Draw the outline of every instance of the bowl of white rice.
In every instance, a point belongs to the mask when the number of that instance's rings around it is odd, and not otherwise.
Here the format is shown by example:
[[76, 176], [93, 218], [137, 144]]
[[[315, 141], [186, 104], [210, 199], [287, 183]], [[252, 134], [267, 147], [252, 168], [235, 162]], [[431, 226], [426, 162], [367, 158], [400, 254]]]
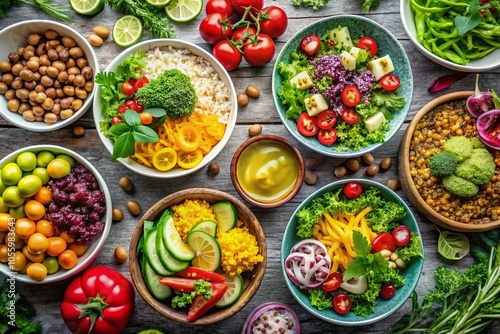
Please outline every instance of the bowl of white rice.
[[[140, 77], [146, 76], [150, 82], [166, 71], [177, 70], [188, 76], [196, 94], [196, 99], [193, 115], [200, 114], [204, 117], [209, 117], [223, 131], [216, 140], [211, 140], [213, 146], [208, 148], [201, 145], [197, 150], [202, 152], [202, 159], [193, 166], [177, 163], [166, 171], [157, 168], [158, 157], [154, 157], [159, 151], [168, 147], [172, 147], [176, 150], [178, 163], [186, 154], [173, 143], [167, 143], [168, 137], [176, 139], [177, 133], [172, 137], [168, 127], [175, 127], [174, 122], [180, 121], [166, 119], [162, 127], [159, 123], [154, 129], [159, 135], [158, 142], [149, 144], [136, 142], [134, 154], [117, 160], [131, 170], [142, 175], [158, 178], [174, 178], [190, 174], [204, 167], [219, 154], [229, 140], [235, 125], [237, 117], [237, 102], [236, 92], [228, 73], [223, 67], [211, 54], [194, 44], [175, 39], [154, 39], [139, 43], [125, 50], [108, 65], [104, 71], [108, 73], [115, 72], [120, 64], [128, 57], [139, 51], [143, 52], [146, 65], [138, 73]], [[109, 124], [103, 129], [103, 124], [107, 122], [102, 110], [107, 107], [104, 99], [103, 86], [98, 85], [94, 99], [93, 111], [94, 121], [100, 138], [112, 156], [114, 143], [113, 137], [109, 133]], [[189, 121], [186, 117], [180, 120]], [[181, 125], [177, 124], [177, 130]]]

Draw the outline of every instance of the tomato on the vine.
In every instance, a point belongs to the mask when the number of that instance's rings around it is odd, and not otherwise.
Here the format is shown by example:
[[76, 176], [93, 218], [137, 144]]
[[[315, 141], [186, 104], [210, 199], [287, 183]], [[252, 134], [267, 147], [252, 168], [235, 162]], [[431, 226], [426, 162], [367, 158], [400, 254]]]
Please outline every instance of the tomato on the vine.
[[353, 107], [357, 105], [358, 105], [361, 100], [361, 94], [357, 87], [353, 85], [346, 85], [343, 89], [341, 93], [341, 97], [342, 101], [346, 106]]
[[260, 24], [261, 32], [267, 35], [272, 38], [277, 38], [283, 35], [287, 29], [288, 23], [288, 18], [286, 12], [280, 7], [272, 5], [267, 7], [263, 8], [259, 14], [259, 18], [261, 19]]
[[333, 307], [336, 312], [340, 314], [347, 314], [349, 311], [351, 307], [351, 298], [345, 293], [338, 293], [333, 299]]
[[350, 199], [355, 199], [361, 196], [363, 190], [361, 184], [353, 181], [346, 184], [343, 189], [343, 192], [346, 197]]
[[275, 45], [272, 39], [268, 35], [259, 33], [256, 38], [256, 42], [254, 42], [247, 44], [243, 47], [244, 58], [250, 65], [255, 66], [263, 66], [269, 63], [273, 59], [275, 51]]
[[213, 53], [214, 57], [220, 62], [227, 71], [231, 71], [237, 68], [242, 60], [242, 55], [240, 51], [227, 40], [223, 40], [218, 43], [214, 46]]
[[244, 14], [246, 6], [247, 7], [252, 6], [254, 10], [251, 11], [254, 16], [258, 15], [257, 14], [257, 11], [262, 9], [264, 5], [264, 0], [230, 0], [235, 12], [240, 16]]
[[337, 133], [335, 129], [331, 128], [329, 129], [320, 129], [318, 133], [318, 139], [321, 144], [327, 146], [334, 144], [337, 139]]
[[239, 43], [237, 44], [243, 44], [247, 42], [247, 38], [250, 37], [254, 37], [257, 33], [257, 29], [253, 26], [244, 26], [233, 30], [232, 37], [231, 35], [231, 40], [232, 40]]
[[386, 74], [379, 81], [382, 88], [388, 91], [393, 91], [400, 87], [400, 81], [399, 77], [394, 74]]
[[208, 0], [205, 6], [205, 11], [207, 15], [215, 13], [219, 13], [228, 17], [229, 18], [232, 16], [233, 12], [233, 7], [231, 4], [230, 0]]
[[134, 86], [135, 90], [139, 90], [137, 89], [141, 88], [149, 82], [148, 78], [145, 76], [144, 76], [138, 80], [136, 80], [135, 84], [134, 82]]
[[329, 129], [333, 127], [336, 123], [337, 119], [337, 114], [333, 111], [329, 109], [328, 109], [321, 112], [317, 115], [318, 125], [320, 129]]
[[359, 119], [359, 117], [356, 111], [351, 107], [344, 106], [342, 112], [341, 111], [341, 116], [344, 121], [349, 124], [353, 124], [357, 122]]
[[365, 36], [361, 38], [360, 39], [356, 46], [361, 49], [365, 49], [369, 54], [372, 58], [373, 57], [377, 54], [378, 50], [378, 46], [376, 40], [369, 36]]
[[302, 113], [299, 117], [297, 124], [298, 132], [307, 137], [311, 137], [315, 135], [318, 132], [317, 119], [314, 117], [309, 116], [307, 113]]
[[200, 24], [199, 29], [200, 36], [208, 43], [214, 45], [220, 41], [230, 37], [232, 33], [231, 23], [229, 20], [229, 18], [220, 13], [215, 13], [207, 15]]
[[121, 87], [122, 91], [125, 95], [129, 96], [135, 93], [135, 90], [134, 85], [129, 82], [130, 81], [126, 81], [122, 83]]
[[319, 36], [315, 34], [311, 34], [306, 36], [301, 40], [300, 47], [300, 49], [309, 57], [313, 57], [319, 49], [321, 41]]
[[396, 248], [396, 245], [393, 237], [390, 233], [384, 232], [382, 232], [378, 234], [378, 235], [372, 242], [372, 251], [373, 253], [377, 253], [383, 250], [388, 250], [392, 252], [394, 252]]

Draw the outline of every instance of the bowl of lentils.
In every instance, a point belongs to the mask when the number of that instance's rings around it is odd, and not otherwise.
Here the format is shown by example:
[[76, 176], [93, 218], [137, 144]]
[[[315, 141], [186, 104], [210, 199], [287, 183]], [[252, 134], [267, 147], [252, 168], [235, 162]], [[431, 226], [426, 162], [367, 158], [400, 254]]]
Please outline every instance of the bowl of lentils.
[[500, 152], [485, 145], [479, 140], [476, 124], [476, 119], [467, 108], [467, 99], [473, 95], [474, 91], [462, 91], [444, 95], [429, 102], [417, 113], [408, 127], [400, 147], [398, 166], [402, 189], [413, 206], [425, 217], [437, 224], [452, 230], [464, 232], [482, 232], [500, 227]]

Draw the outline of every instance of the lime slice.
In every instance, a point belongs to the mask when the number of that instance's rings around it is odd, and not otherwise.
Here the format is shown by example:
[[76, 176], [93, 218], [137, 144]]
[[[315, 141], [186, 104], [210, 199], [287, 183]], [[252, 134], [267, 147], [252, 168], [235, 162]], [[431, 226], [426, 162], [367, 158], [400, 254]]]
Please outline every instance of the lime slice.
[[167, 6], [170, 2], [172, 0], [146, 0], [146, 2], [155, 7], [159, 8], [163, 8]]
[[233, 304], [238, 300], [242, 293], [244, 289], [244, 284], [241, 275], [231, 276], [224, 274], [225, 278], [226, 278], [225, 282], [228, 286], [226, 292], [222, 298], [216, 303], [215, 307], [227, 307]]
[[196, 18], [202, 10], [203, 4], [203, 0], [172, 0], [165, 8], [166, 15], [173, 21], [178, 22], [188, 22]]
[[114, 42], [118, 45], [122, 47], [129, 47], [135, 44], [141, 40], [143, 33], [143, 26], [141, 21], [137, 17], [130, 15], [126, 15], [117, 20], [113, 28], [112, 34]]
[[200, 268], [211, 271], [215, 271], [219, 268], [222, 256], [219, 244], [215, 238], [205, 232], [201, 231], [195, 231], [189, 233], [187, 239], [187, 243], [195, 250], [196, 254], [195, 258], [191, 261], [192, 266]]
[[104, 9], [105, 4], [105, 0], [69, 0], [71, 8], [76, 12], [76, 13], [89, 16], [94, 15], [100, 12]]
[[137, 333], [140, 334], [164, 334], [164, 333], [158, 330], [152, 329], [147, 329], [145, 330], [141, 330], [141, 331]]

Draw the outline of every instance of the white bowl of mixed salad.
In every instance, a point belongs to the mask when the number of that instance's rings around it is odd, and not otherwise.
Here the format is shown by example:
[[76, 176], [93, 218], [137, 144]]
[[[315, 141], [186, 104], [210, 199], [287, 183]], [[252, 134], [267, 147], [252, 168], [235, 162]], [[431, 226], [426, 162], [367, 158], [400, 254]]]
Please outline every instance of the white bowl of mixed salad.
[[130, 169], [142, 175], [159, 178], [173, 178], [186, 175], [196, 171], [209, 163], [223, 148], [228, 141], [236, 123], [237, 113], [236, 93], [228, 73], [212, 55], [196, 45], [176, 39], [156, 39], [140, 43], [124, 51], [96, 76], [97, 91], [94, 100], [94, 119], [101, 140], [112, 155], [111, 160], [120, 162]]
[[407, 117], [413, 95], [413, 80], [411, 68], [404, 49], [397, 40], [386, 28], [367, 18], [351, 15], [340, 15], [323, 19], [306, 26], [290, 39], [285, 45], [278, 56], [273, 72], [273, 95], [275, 104], [282, 122], [290, 133], [304, 145], [324, 155], [342, 158], [360, 156], [379, 147], [389, 140], [399, 129]]
[[411, 295], [417, 284], [422, 270], [424, 259], [422, 241], [416, 220], [407, 205], [398, 195], [388, 188], [374, 181], [353, 179], [335, 182], [318, 190], [310, 196], [296, 209], [285, 230], [281, 248], [282, 270], [289, 290], [302, 307], [319, 318], [335, 324], [347, 326], [361, 326], [371, 324], [389, 316], [402, 306]]

